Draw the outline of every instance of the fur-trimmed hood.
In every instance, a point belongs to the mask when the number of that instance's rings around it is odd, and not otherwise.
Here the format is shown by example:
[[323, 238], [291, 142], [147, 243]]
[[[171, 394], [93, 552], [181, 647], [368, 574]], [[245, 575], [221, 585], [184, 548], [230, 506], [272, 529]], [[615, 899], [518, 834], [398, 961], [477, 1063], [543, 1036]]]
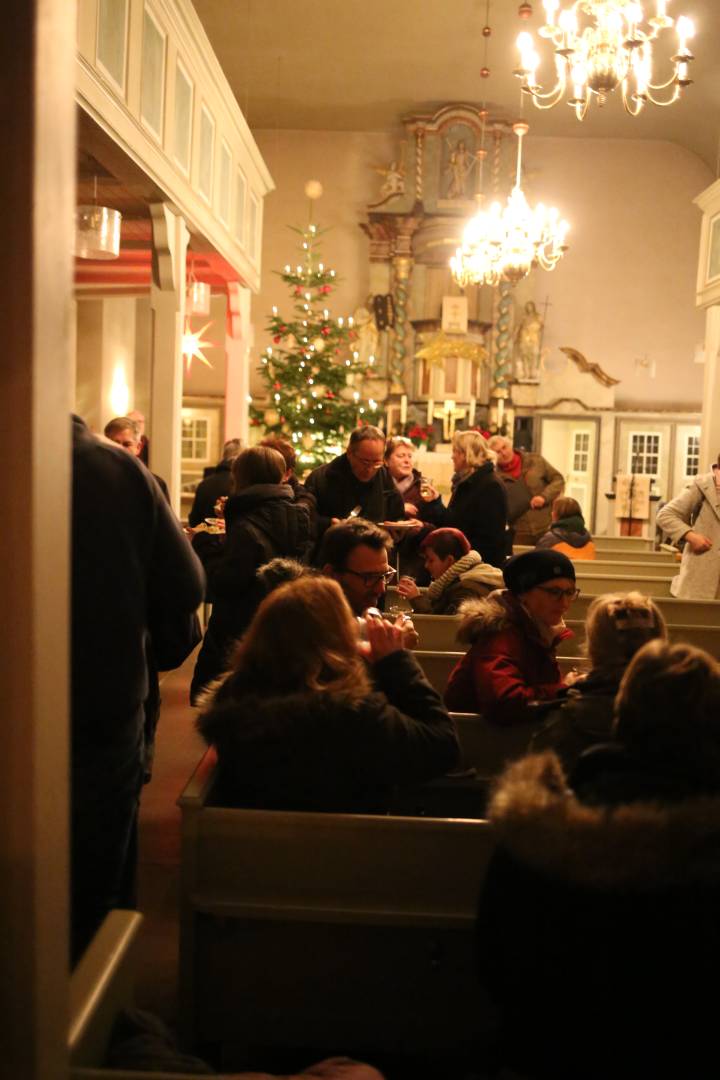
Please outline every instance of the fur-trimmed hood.
[[531, 640], [545, 648], [554, 648], [561, 641], [573, 635], [572, 631], [563, 626], [559, 633], [552, 637], [545, 633], [538, 623], [533, 619], [518, 599], [505, 589], [498, 589], [485, 598], [467, 600], [462, 603], [457, 613], [463, 618], [456, 636], [459, 643], [471, 645], [478, 641], [499, 633], [511, 627], [518, 629]]
[[570, 791], [560, 761], [553, 752], [529, 756], [511, 765], [498, 781], [489, 806], [489, 816], [497, 832], [499, 843], [519, 862], [539, 872], [583, 886], [616, 889], [626, 888], [650, 892], [675, 886], [712, 885], [717, 889], [720, 882], [720, 797], [698, 796], [667, 804], [640, 802], [614, 807], [586, 806]]

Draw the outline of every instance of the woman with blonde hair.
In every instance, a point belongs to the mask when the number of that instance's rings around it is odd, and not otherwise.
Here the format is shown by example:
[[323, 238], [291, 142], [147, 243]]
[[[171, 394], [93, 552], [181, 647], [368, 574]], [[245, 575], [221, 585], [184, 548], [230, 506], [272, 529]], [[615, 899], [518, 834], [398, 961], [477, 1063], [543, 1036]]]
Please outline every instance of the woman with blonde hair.
[[473, 549], [481, 555], [484, 562], [497, 567], [503, 567], [506, 555], [507, 499], [504, 485], [495, 472], [495, 454], [479, 431], [455, 431], [452, 446], [452, 458], [455, 471], [452, 480], [452, 492], [448, 507], [444, 506], [437, 491], [431, 488], [427, 495], [422, 496], [424, 502], [428, 503], [433, 512], [434, 520], [441, 526], [454, 528], [464, 533]]
[[338, 584], [327, 577], [303, 577], [279, 587], [264, 599], [235, 655], [231, 671], [203, 707], [197, 723], [202, 736], [217, 749], [223, 800], [246, 806], [280, 809], [344, 812], [386, 812], [396, 786], [421, 782], [442, 774], [454, 766], [459, 752], [454, 728], [438, 694], [425, 679], [412, 654], [403, 649], [403, 631], [379, 617], [367, 616], [363, 623], [367, 641], [359, 641], [358, 625]]
[[667, 629], [664, 617], [652, 599], [637, 592], [608, 594], [595, 598], [589, 606], [586, 618], [586, 647], [591, 669], [587, 676], [577, 679], [563, 700], [554, 705], [543, 726], [531, 740], [532, 751], [551, 749], [557, 753], [566, 769], [570, 771], [581, 753], [592, 745], [605, 742], [611, 737], [613, 722], [613, 703], [624, 674], [635, 653], [652, 639], [667, 640]]

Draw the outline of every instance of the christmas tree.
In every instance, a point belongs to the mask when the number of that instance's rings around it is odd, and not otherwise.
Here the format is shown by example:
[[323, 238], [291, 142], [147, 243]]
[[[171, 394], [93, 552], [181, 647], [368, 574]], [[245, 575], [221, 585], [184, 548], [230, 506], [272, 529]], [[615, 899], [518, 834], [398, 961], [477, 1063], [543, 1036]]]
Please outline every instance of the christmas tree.
[[265, 407], [251, 406], [251, 423], [262, 425], [267, 433], [290, 439], [295, 446], [303, 469], [315, 467], [342, 453], [350, 430], [362, 423], [378, 423], [381, 413], [375, 400], [363, 401], [353, 382], [365, 373], [353, 344], [356, 338], [352, 319], [331, 319], [326, 303], [338, 282], [335, 271], [319, 261], [321, 230], [311, 223], [304, 229], [292, 229], [301, 236], [301, 261], [294, 268], [287, 264], [279, 275], [290, 288], [294, 309], [293, 317], [285, 319], [274, 308], [267, 327], [274, 343], [266, 349], [259, 370], [268, 392], [269, 402]]

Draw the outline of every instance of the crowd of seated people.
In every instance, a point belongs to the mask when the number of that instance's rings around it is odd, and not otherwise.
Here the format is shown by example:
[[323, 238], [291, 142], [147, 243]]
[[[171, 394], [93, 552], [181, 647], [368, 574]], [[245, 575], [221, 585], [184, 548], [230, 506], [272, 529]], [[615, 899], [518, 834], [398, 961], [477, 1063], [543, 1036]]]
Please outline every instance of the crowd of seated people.
[[[459, 742], [449, 711], [477, 713], [492, 723], [527, 722], [531, 752], [500, 776], [488, 809], [498, 842], [478, 907], [477, 971], [499, 1011], [496, 1038], [477, 1065], [483, 1077], [510, 1069], [537, 1080], [678, 1075], [713, 1076], [713, 979], [720, 953], [720, 666], [691, 645], [668, 645], [666, 624], [656, 603], [636, 592], [597, 597], [585, 621], [589, 674], [562, 677], [557, 656], [570, 633], [563, 622], [577, 593], [575, 562], [592, 543], [576, 501], [559, 496], [552, 505], [552, 524], [535, 549], [504, 560], [508, 502], [485, 439], [475, 431], [455, 436], [453, 493], [446, 507], [436, 490], [419, 483], [405, 439], [386, 444], [377, 428], [352, 432], [345, 455], [311, 474], [307, 490], [295, 475], [291, 444], [270, 439], [233, 457], [224, 537], [200, 531], [191, 540], [206, 569], [214, 606], [193, 683], [198, 729], [217, 752], [220, 797], [230, 805], [285, 810], [386, 814], [398, 790], [445, 775], [458, 764]], [[404, 516], [435, 525], [419, 546], [431, 584], [423, 594], [412, 579], [401, 578], [399, 590], [417, 611], [461, 615], [459, 639], [468, 649], [450, 675], [444, 699], [430, 686], [411, 651], [418, 639], [409, 620], [383, 618], [381, 610], [395, 573], [390, 563], [394, 536], [381, 524]], [[159, 520], [193, 584], [180, 606], [186, 616], [202, 587], [200, 570], [165, 509]], [[157, 517], [156, 486], [112, 451], [106, 464], [133, 483]], [[138, 754], [133, 742], [130, 826], [137, 806]], [[100, 453], [78, 426], [80, 445]], [[83, 790], [76, 779], [73, 813]], [[519, 468], [513, 451], [506, 472]]]

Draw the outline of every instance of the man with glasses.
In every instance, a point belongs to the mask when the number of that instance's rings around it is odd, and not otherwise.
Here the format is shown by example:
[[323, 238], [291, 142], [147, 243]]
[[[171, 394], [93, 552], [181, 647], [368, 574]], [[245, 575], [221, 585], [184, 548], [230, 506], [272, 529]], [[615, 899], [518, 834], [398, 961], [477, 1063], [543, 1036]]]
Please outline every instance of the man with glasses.
[[403, 500], [384, 465], [385, 436], [379, 428], [367, 425], [356, 429], [351, 433], [346, 451], [334, 460], [314, 470], [306, 480], [305, 486], [315, 497], [317, 504], [317, 524], [318, 536], [322, 536], [329, 527], [353, 514], [372, 522], [397, 521], [405, 518]]
[[393, 544], [388, 533], [371, 522], [357, 518], [335, 524], [325, 533], [318, 561], [324, 574], [338, 581], [355, 615], [362, 616], [369, 607], [377, 607], [385, 594], [387, 586], [394, 578], [395, 572], [389, 565], [388, 554]]

